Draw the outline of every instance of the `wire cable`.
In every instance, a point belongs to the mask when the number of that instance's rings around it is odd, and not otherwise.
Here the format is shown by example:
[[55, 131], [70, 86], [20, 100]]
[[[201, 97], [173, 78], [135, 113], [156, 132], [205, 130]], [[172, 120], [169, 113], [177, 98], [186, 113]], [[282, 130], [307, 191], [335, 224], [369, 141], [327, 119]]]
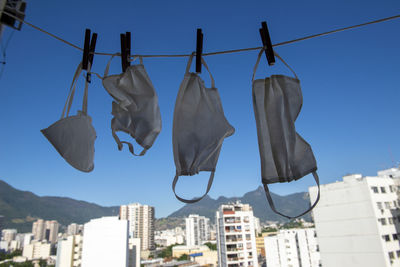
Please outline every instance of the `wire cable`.
[[6, 42], [5, 40], [5, 44], [4, 46], [2, 42], [1, 45], [2, 62], [1, 60], [0, 62], [1, 66], [0, 75], [0, 79], [1, 79], [4, 72], [6, 61], [6, 51], [11, 40], [13, 36], [15, 31], [12, 31], [9, 35], [9, 36]]
[[[291, 40], [278, 43], [271, 45], [274, 47], [290, 44], [318, 37], [329, 35], [335, 33], [357, 28], [369, 25], [383, 22], [391, 20], [400, 18], [400, 14], [396, 15], [359, 24], [337, 29], [317, 34], [307, 36]], [[76, 45], [64, 39], [41, 28], [32, 24], [9, 13], [5, 11], [3, 13], [33, 28], [54, 38], [78, 50], [83, 51], [83, 49]], [[203, 56], [207, 56], [225, 54], [257, 50], [262, 49], [261, 45], [260, 47], [256, 47], [239, 49], [228, 50], [212, 52], [202, 54]], [[187, 57], [192, 54], [159, 54], [157, 55], [131, 55], [131, 58], [139, 56], [149, 58], [160, 58], [183, 57]], [[95, 52], [94, 55], [103, 55], [112, 56], [116, 53]]]

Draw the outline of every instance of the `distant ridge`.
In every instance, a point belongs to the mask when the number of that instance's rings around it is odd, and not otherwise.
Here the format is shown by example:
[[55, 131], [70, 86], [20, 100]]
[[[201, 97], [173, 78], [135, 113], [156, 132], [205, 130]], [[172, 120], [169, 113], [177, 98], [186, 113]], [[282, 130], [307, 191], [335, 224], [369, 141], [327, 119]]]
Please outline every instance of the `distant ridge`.
[[[172, 213], [167, 217], [172, 218], [186, 217], [191, 214], [198, 214], [210, 218], [213, 222], [215, 218], [215, 213], [221, 204], [232, 202], [239, 200], [243, 203], [250, 204], [253, 208], [254, 215], [262, 221], [273, 221], [286, 222], [287, 219], [273, 212], [268, 204], [263, 187], [261, 186], [255, 190], [247, 193], [240, 197], [235, 197], [229, 198], [222, 196], [215, 200], [208, 196], [194, 204], [186, 205], [177, 211]], [[272, 193], [271, 194], [277, 209], [285, 214], [291, 215], [295, 215], [305, 210], [310, 206], [308, 193], [301, 192], [298, 193], [282, 196]], [[311, 222], [311, 214], [307, 214], [301, 218]]]
[[[71, 223], [83, 224], [94, 218], [98, 218], [104, 216], [115, 216], [119, 214], [119, 206], [109, 207], [104, 207], [96, 204], [64, 197], [40, 197], [29, 191], [22, 191], [14, 188], [0, 179], [0, 215], [4, 216], [0, 228], [16, 228], [20, 233], [32, 231], [32, 222], [39, 218], [47, 220], [56, 220], [60, 223], [65, 226]], [[255, 190], [247, 193], [240, 197], [235, 197], [229, 198], [222, 196], [215, 200], [208, 196], [195, 204], [187, 205], [169, 215], [167, 218], [162, 218], [156, 219], [156, 230], [170, 228], [181, 225], [185, 222], [177, 218], [182, 218], [192, 214], [199, 214], [207, 217], [214, 221], [216, 211], [221, 204], [232, 202], [239, 200], [243, 203], [249, 203], [253, 208], [254, 214], [262, 221], [277, 221], [284, 222], [288, 220], [276, 214], [269, 208], [263, 188], [261, 186]], [[277, 208], [283, 212], [290, 215], [294, 215], [306, 209], [309, 205], [309, 198], [307, 193], [302, 192], [285, 196], [281, 196], [271, 193]], [[310, 214], [308, 214], [302, 217], [308, 221], [312, 220]]]
[[4, 216], [2, 224], [2, 228], [16, 228], [20, 232], [30, 232], [32, 229], [32, 222], [38, 218], [56, 220], [63, 225], [67, 225], [74, 222], [80, 224], [87, 223], [90, 219], [105, 216], [119, 215], [119, 207], [103, 207], [96, 204], [64, 197], [40, 197], [28, 191], [17, 190], [5, 182], [0, 179], [0, 215]]

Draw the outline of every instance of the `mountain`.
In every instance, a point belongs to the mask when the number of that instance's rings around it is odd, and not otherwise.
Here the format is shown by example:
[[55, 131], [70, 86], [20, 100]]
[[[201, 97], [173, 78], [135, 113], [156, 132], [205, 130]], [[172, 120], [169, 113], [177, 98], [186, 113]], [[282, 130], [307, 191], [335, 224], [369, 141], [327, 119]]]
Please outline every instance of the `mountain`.
[[[3, 221], [0, 217], [0, 224], [1, 228], [15, 228], [20, 232], [30, 232], [32, 228], [32, 222], [39, 218], [47, 220], [56, 220], [61, 224], [65, 226], [71, 223], [83, 224], [94, 218], [98, 218], [104, 216], [114, 216], [119, 214], [119, 206], [111, 207], [103, 207], [96, 204], [64, 197], [40, 197], [31, 192], [18, 190], [12, 187], [0, 179], [0, 215], [4, 216]], [[267, 220], [285, 222], [285, 218], [274, 213], [270, 208], [267, 202], [263, 188], [261, 186], [257, 189], [247, 193], [240, 197], [235, 197], [229, 198], [222, 196], [215, 200], [208, 196], [202, 200], [194, 204], [186, 205], [170, 215], [166, 218], [157, 219], [155, 223], [156, 230], [160, 230], [184, 225], [183, 217], [193, 214], [200, 214], [214, 220], [216, 211], [221, 204], [232, 202], [239, 200], [243, 203], [248, 203], [253, 207], [254, 215], [262, 221]], [[307, 209], [309, 205], [309, 198], [307, 193], [298, 193], [285, 196], [281, 196], [271, 193], [276, 205], [277, 209], [289, 215], [293, 215]], [[302, 217], [310, 222], [311, 219], [310, 213]]]
[[[261, 186], [255, 190], [247, 193], [240, 197], [227, 198], [222, 196], [216, 199], [207, 196], [200, 201], [194, 204], [188, 204], [168, 216], [170, 218], [174, 218], [185, 217], [191, 214], [197, 214], [208, 217], [212, 220], [215, 220], [215, 213], [220, 205], [231, 202], [235, 202], [238, 200], [244, 203], [251, 205], [255, 216], [259, 218], [262, 222], [267, 221], [273, 221], [286, 222], [287, 219], [273, 212], [267, 201], [263, 187]], [[282, 196], [270, 192], [278, 211], [288, 215], [295, 215], [304, 211], [310, 206], [308, 193], [303, 192]], [[302, 217], [309, 222], [312, 219], [309, 213]]]
[[30, 232], [32, 229], [32, 222], [39, 218], [47, 220], [56, 220], [63, 225], [67, 225], [74, 222], [80, 224], [87, 223], [90, 219], [105, 216], [119, 215], [119, 207], [104, 207], [88, 202], [75, 200], [70, 198], [62, 197], [40, 197], [30, 192], [17, 190], [0, 179], [0, 215], [4, 216], [2, 224], [2, 228], [16, 228], [20, 232]]

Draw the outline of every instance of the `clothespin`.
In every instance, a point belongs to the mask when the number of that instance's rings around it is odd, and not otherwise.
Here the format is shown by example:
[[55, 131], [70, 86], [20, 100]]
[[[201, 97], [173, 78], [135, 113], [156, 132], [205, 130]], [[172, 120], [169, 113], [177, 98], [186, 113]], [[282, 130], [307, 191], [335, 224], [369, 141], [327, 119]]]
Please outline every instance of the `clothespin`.
[[269, 65], [271, 66], [275, 64], [275, 58], [271, 40], [270, 37], [266, 21], [262, 22], [262, 28], [259, 29], [260, 35], [262, 40], [263, 46], [265, 49], [265, 54]]
[[[92, 67], [97, 38], [97, 33], [93, 33], [91, 38], [90, 36], [91, 34], [90, 28], [85, 30], [85, 35], [84, 48], [82, 62], [82, 69], [87, 71], [89, 63]], [[87, 82], [91, 83], [91, 77], [90, 73], [88, 73], [86, 79], [87, 77]]]
[[126, 69], [129, 65], [130, 67], [130, 61], [128, 60], [131, 56], [131, 33], [129, 32], [124, 33], [126, 34], [122, 34], [120, 35], [121, 47], [121, 63], [123, 72], [125, 72]]
[[197, 73], [201, 73], [201, 65], [202, 67], [201, 58], [203, 50], [203, 36], [202, 29], [198, 27], [197, 32], [196, 50], [196, 71]]

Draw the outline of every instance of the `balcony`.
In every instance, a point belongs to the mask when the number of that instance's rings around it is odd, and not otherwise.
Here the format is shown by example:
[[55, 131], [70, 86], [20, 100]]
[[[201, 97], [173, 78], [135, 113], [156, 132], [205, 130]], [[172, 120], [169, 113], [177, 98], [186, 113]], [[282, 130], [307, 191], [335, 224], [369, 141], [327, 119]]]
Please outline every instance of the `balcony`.
[[232, 238], [228, 239], [227, 237], [226, 241], [227, 243], [230, 242], [240, 242], [244, 240], [241, 238]]
[[224, 215], [229, 214], [235, 214], [235, 211], [229, 210], [224, 210], [223, 213]]

